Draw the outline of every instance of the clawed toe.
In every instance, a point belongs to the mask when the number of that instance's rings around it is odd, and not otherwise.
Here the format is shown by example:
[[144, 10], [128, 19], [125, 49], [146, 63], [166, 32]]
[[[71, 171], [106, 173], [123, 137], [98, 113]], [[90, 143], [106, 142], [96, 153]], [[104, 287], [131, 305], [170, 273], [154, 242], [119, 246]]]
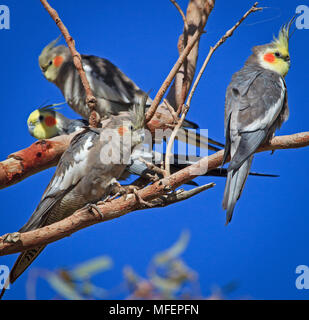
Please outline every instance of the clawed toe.
[[93, 209], [94, 210], [100, 215], [103, 220], [105, 217], [103, 213], [99, 207], [95, 204], [88, 203], [90, 204], [87, 204], [88, 211], [91, 213], [93, 213]]

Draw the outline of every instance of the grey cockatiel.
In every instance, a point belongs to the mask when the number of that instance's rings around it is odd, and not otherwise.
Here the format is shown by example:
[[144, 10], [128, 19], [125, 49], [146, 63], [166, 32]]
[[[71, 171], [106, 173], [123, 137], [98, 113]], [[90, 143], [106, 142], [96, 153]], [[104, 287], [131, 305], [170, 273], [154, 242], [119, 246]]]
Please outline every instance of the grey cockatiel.
[[[63, 219], [72, 214], [78, 209], [90, 203], [94, 203], [109, 195], [126, 168], [128, 162], [132, 151], [136, 146], [142, 142], [142, 132], [144, 125], [144, 109], [146, 100], [144, 100], [130, 112], [122, 113], [117, 116], [113, 116], [103, 121], [103, 127], [99, 129], [87, 128], [74, 137], [69, 147], [62, 156], [59, 162], [55, 173], [43, 195], [39, 204], [29, 220], [18, 232], [25, 232], [42, 227]], [[9, 279], [12, 284], [33, 261], [46, 246], [40, 246], [21, 253], [11, 271]]]
[[[58, 104], [46, 106], [35, 110], [31, 113], [27, 121], [28, 128], [31, 135], [38, 139], [49, 139], [61, 135], [67, 135], [80, 130], [84, 127], [89, 125], [88, 121], [83, 119], [69, 119], [59, 112], [55, 110], [54, 106], [60, 105]], [[164, 160], [166, 155], [157, 152], [144, 149], [142, 150], [134, 150], [131, 156], [130, 162], [126, 170], [122, 176], [121, 180], [128, 178], [130, 174], [146, 177], [149, 174], [155, 174], [141, 159], [153, 164], [160, 165]], [[202, 158], [190, 156], [190, 160], [182, 155], [181, 157], [174, 153], [173, 158], [174, 161], [171, 165], [171, 172], [173, 173], [186, 167], [200, 160]], [[215, 169], [206, 173], [207, 176], [219, 176], [226, 177], [227, 173], [226, 169]], [[262, 174], [256, 173], [250, 173], [251, 175], [275, 177], [273, 175]], [[190, 182], [190, 184], [195, 184], [194, 182]]]
[[272, 138], [277, 128], [280, 128], [283, 122], [287, 120], [289, 112], [288, 107], [286, 83], [284, 79], [290, 67], [289, 42], [289, 31], [291, 26], [293, 19], [279, 31], [279, 37], [269, 44], [253, 47], [253, 53], [249, 58], [242, 69], [234, 74], [226, 92], [225, 119], [225, 127], [226, 143], [223, 164], [227, 159], [229, 155], [231, 159], [228, 169], [228, 175], [224, 193], [223, 207], [226, 211], [226, 224], [231, 221], [233, 212], [235, 205], [241, 194], [251, 166], [253, 155], [260, 145]]
[[[101, 117], [112, 114], [116, 114], [121, 111], [126, 111], [132, 107], [138, 96], [144, 92], [116, 66], [106, 59], [90, 55], [81, 55], [82, 59], [83, 67], [93, 93], [97, 100], [97, 110]], [[39, 65], [46, 79], [55, 84], [61, 91], [70, 107], [84, 118], [88, 120], [90, 112], [89, 108], [85, 102], [85, 93], [78, 73], [74, 65], [72, 56], [68, 48], [63, 45], [56, 46], [59, 38], [46, 45], [39, 57]], [[222, 144], [214, 140], [202, 136], [193, 134], [187, 130], [180, 130], [177, 138], [181, 141], [199, 145], [204, 148], [216, 151], [220, 150], [214, 146], [207, 144], [210, 143], [222, 147]], [[192, 122], [185, 120], [184, 127], [196, 129], [199, 127]], [[152, 100], [148, 97], [147, 106], [151, 104]], [[166, 111], [170, 117], [170, 111]]]

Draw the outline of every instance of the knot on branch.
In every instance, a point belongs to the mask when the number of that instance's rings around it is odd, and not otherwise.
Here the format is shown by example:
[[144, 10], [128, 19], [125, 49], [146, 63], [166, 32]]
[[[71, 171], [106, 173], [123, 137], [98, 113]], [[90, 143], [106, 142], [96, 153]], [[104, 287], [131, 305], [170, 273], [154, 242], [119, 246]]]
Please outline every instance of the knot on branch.
[[97, 105], [97, 100], [92, 94], [91, 96], [87, 96], [86, 99], [86, 104], [87, 104], [91, 111], [95, 110], [95, 109]]

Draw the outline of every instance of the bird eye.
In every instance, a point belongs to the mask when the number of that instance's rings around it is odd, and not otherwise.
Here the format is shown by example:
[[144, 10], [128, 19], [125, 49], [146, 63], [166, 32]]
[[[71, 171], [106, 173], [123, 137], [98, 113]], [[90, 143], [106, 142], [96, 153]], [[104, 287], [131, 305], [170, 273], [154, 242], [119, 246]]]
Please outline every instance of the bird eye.
[[50, 63], [48, 64], [49, 66], [53, 64], [53, 61], [52, 60], [48, 62]]
[[128, 127], [131, 132], [133, 129], [133, 125], [129, 125]]
[[275, 52], [275, 56], [277, 57], [281, 57], [281, 56], [280, 52], [276, 51], [278, 52]]
[[40, 123], [41, 122], [45, 119], [44, 118], [41, 114], [38, 119], [39, 119]]

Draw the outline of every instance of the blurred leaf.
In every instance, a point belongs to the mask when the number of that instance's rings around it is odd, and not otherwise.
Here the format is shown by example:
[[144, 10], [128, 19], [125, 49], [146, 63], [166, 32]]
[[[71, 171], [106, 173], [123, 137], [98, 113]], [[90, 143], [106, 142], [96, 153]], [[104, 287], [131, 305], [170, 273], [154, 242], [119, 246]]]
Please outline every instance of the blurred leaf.
[[90, 282], [88, 281], [84, 281], [82, 285], [82, 290], [81, 290], [84, 295], [89, 296], [93, 296], [101, 298], [107, 297], [106, 296], [108, 293], [108, 291], [102, 288], [98, 287], [94, 285]]
[[175, 281], [171, 279], [168, 279], [160, 277], [156, 275], [155, 274], [152, 278], [151, 276], [151, 283], [157, 288], [164, 291], [170, 291], [174, 292], [178, 290], [181, 285], [182, 284], [178, 282], [180, 281]]
[[123, 272], [125, 280], [126, 280], [131, 283], [136, 283], [140, 281], [140, 276], [138, 276], [136, 272], [135, 272], [131, 266], [126, 266], [123, 268]]
[[76, 292], [72, 286], [68, 284], [59, 277], [59, 276], [54, 273], [51, 272], [47, 274], [46, 279], [52, 288], [63, 297], [70, 300], [83, 300], [83, 297]]
[[158, 265], [160, 265], [169, 262], [169, 261], [178, 257], [184, 252], [188, 245], [189, 239], [190, 239], [190, 235], [189, 231], [183, 231], [178, 241], [170, 248], [156, 255], [154, 259], [154, 263]]
[[129, 290], [130, 291], [132, 292], [136, 290], [137, 286], [137, 285], [141, 279], [133, 269], [131, 266], [125, 266], [123, 270], [123, 274]]
[[71, 271], [71, 275], [75, 278], [81, 280], [89, 278], [93, 275], [97, 273], [105, 271], [111, 268], [113, 263], [111, 259], [107, 256], [103, 256], [96, 258], [83, 263], [79, 265]]

